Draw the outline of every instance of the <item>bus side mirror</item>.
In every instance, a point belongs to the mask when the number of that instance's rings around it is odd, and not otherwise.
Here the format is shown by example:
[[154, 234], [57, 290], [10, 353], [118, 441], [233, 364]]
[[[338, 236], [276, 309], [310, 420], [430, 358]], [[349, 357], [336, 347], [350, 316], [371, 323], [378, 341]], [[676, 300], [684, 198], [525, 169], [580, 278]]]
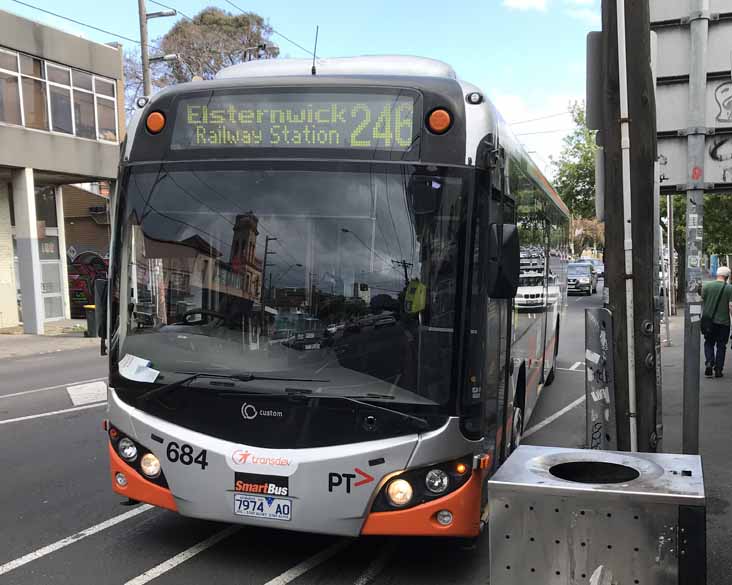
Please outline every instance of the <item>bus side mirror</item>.
[[518, 230], [515, 224], [491, 224], [489, 238], [488, 280], [487, 285], [488, 295], [492, 298], [502, 298], [509, 299], [515, 297], [519, 282], [520, 262], [520, 251]]
[[94, 284], [95, 322], [96, 321], [97, 334], [100, 339], [100, 355], [104, 356], [107, 355], [106, 339], [107, 335], [107, 315], [108, 283], [107, 279], [95, 279]]

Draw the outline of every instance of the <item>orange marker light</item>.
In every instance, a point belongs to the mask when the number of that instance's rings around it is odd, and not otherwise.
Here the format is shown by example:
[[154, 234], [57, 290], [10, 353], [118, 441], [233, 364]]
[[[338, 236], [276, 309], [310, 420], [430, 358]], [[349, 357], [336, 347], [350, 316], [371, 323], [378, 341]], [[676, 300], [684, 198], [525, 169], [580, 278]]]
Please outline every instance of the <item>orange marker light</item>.
[[457, 473], [461, 475], [465, 473], [467, 470], [467, 465], [463, 463], [458, 463], [456, 467], [456, 469]]
[[445, 133], [450, 128], [452, 121], [451, 115], [446, 109], [438, 108], [430, 113], [427, 122], [428, 127], [433, 133], [440, 134]]
[[116, 439], [119, 435], [119, 432], [114, 428], [110, 428], [109, 433], [109, 434], [112, 439]]
[[153, 112], [148, 115], [146, 120], [146, 124], [147, 128], [152, 134], [156, 134], [160, 132], [164, 128], [166, 120], [163, 114], [159, 112]]

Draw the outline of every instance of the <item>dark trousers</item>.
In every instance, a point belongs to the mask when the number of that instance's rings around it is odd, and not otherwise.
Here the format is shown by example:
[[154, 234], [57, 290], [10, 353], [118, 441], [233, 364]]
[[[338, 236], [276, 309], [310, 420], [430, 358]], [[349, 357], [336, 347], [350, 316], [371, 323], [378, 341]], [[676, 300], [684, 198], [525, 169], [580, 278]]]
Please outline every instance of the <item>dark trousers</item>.
[[[705, 337], [704, 349], [705, 353], [705, 362], [707, 366], [712, 366], [717, 370], [722, 371], [724, 365], [726, 349], [726, 343], [730, 336], [730, 326], [717, 324], [715, 322], [711, 334]], [[716, 355], [715, 352], [715, 345], [716, 347]]]

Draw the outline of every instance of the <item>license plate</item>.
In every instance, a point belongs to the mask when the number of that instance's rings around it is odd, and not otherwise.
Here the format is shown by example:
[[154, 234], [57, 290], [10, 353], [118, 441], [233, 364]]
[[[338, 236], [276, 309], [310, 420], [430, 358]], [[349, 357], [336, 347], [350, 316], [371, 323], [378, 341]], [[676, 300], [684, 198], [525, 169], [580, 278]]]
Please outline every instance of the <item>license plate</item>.
[[278, 520], [287, 521], [291, 521], [292, 505], [292, 501], [287, 499], [245, 494], [234, 494], [234, 513], [237, 515]]
[[305, 345], [305, 350], [313, 350], [320, 349], [320, 345], [319, 343], [315, 343], [313, 344], [309, 344]]

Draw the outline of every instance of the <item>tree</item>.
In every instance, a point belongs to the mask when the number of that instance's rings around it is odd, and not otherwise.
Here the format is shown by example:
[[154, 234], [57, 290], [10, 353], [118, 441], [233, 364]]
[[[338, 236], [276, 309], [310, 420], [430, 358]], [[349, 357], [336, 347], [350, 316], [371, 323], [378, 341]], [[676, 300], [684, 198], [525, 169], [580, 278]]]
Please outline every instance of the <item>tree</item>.
[[170, 81], [179, 83], [189, 81], [197, 76], [203, 79], [212, 79], [223, 68], [243, 62], [251, 58], [276, 57], [280, 51], [270, 40], [272, 30], [262, 17], [254, 13], [246, 13], [235, 15], [216, 7], [209, 7], [204, 9], [190, 20], [180, 20], [160, 39], [160, 48], [164, 54], [179, 54], [179, 60], [167, 64]]
[[552, 159], [552, 165], [555, 171], [554, 185], [574, 217], [591, 219], [595, 217], [595, 152], [597, 148], [595, 141], [594, 133], [587, 128], [585, 118], [584, 105], [578, 102], [570, 103], [569, 110], [576, 128], [569, 135], [564, 138], [561, 152], [558, 159]]
[[[216, 7], [207, 7], [191, 19], [181, 19], [161, 38], [151, 41], [148, 50], [151, 56], [174, 53], [179, 57], [177, 61], [151, 63], [151, 81], [154, 89], [158, 89], [171, 84], [190, 81], [195, 77], [211, 79], [223, 68], [254, 58], [273, 58], [279, 55], [279, 50], [270, 39], [272, 30], [262, 17], [254, 13], [234, 15]], [[135, 100], [143, 94], [141, 61], [139, 50], [126, 51], [124, 61], [125, 87], [125, 102], [128, 115], [135, 109]]]
[[602, 224], [595, 219], [575, 218], [572, 223], [572, 235], [575, 254], [580, 255], [585, 249], [604, 248], [604, 228]]

